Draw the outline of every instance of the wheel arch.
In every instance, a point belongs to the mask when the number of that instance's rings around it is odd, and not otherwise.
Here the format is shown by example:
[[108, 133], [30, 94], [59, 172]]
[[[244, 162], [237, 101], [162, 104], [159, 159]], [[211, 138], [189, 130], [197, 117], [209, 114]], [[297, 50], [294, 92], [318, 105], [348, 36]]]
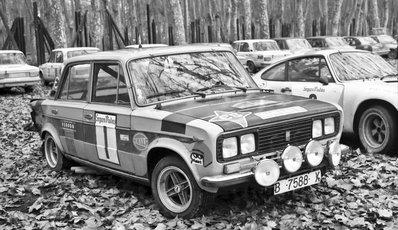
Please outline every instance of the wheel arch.
[[51, 135], [55, 141], [59, 149], [63, 152], [65, 152], [61, 143], [58, 133], [55, 128], [55, 127], [49, 124], [46, 124], [42, 129], [41, 133], [40, 134], [41, 139], [44, 139], [46, 135], [47, 134]]
[[370, 99], [372, 100], [367, 100], [362, 102], [358, 107], [356, 110], [354, 117], [353, 124], [353, 129], [356, 134], [358, 134], [359, 121], [360, 121], [361, 116], [365, 110], [373, 106], [377, 105], [382, 106], [388, 110], [393, 116], [394, 117], [398, 117], [398, 110], [390, 103], [386, 101], [378, 99]]

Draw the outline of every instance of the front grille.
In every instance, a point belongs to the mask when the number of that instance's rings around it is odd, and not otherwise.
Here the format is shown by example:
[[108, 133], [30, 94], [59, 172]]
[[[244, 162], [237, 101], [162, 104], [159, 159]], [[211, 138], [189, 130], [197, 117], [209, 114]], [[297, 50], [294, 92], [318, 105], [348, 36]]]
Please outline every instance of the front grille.
[[[340, 117], [338, 113], [333, 114], [330, 114], [298, 120], [282, 122], [252, 128], [243, 132], [232, 133], [219, 137], [217, 141], [217, 160], [220, 162], [226, 162], [246, 157], [266, 154], [267, 157], [274, 158], [277, 151], [282, 152], [288, 145], [301, 146], [307, 144], [312, 138], [312, 121], [328, 117], [335, 117], [335, 132], [331, 134], [322, 136], [314, 140], [321, 140], [335, 136], [339, 131]], [[222, 154], [222, 143], [224, 138], [235, 136], [239, 136], [246, 133], [255, 133], [257, 140], [256, 151], [252, 153], [243, 155], [238, 152], [238, 155], [227, 159], [223, 159]]]

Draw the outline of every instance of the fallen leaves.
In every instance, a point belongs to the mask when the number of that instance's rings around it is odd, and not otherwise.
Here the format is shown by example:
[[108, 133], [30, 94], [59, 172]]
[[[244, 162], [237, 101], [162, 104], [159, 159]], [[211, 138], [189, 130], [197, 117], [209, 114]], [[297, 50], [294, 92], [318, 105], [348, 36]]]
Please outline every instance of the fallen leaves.
[[48, 169], [40, 151], [41, 141], [36, 133], [23, 131], [22, 126], [29, 121], [29, 98], [46, 93], [37, 88], [32, 94], [18, 94], [14, 93], [0, 95], [1, 108], [0, 113], [0, 154], [0, 229], [111, 229], [115, 230], [146, 229], [166, 230], [171, 229], [237, 229], [241, 230], [302, 229], [398, 229], [398, 158], [385, 155], [375, 155], [353, 151], [343, 157], [344, 161], [336, 170], [327, 173], [321, 184], [273, 197], [270, 192], [259, 188], [243, 190], [236, 189], [229, 194], [219, 194], [212, 209], [204, 216], [188, 220], [179, 218], [167, 219], [160, 214], [151, 194], [150, 189], [122, 178], [108, 175], [83, 167], [77, 167], [73, 170], [67, 170], [60, 172], [53, 172]]

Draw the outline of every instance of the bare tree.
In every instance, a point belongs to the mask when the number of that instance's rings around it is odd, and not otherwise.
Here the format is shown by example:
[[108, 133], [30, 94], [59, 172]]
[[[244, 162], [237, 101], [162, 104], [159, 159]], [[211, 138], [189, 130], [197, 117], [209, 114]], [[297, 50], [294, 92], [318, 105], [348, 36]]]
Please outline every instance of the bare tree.
[[95, 0], [91, 0], [91, 31], [90, 29], [92, 39], [93, 39], [94, 46], [99, 48], [103, 48], [102, 43], [102, 36], [104, 32], [103, 25], [103, 20], [101, 14], [101, 7], [99, 2]]
[[260, 38], [264, 39], [270, 37], [269, 30], [268, 8], [268, 0], [262, 0], [260, 1], [259, 2], [259, 8], [260, 12], [259, 16], [260, 24]]
[[336, 36], [338, 35], [339, 27], [341, 16], [341, 8], [343, 1], [344, 0], [337, 0], [333, 1], [332, 13], [331, 26], [331, 35]]
[[295, 36], [298, 37], [305, 37], [305, 30], [304, 5], [304, 0], [297, 0], [296, 3], [297, 12], [296, 15], [297, 18], [296, 23], [296, 31]]
[[174, 38], [174, 43], [178, 45], [181, 44], [185, 44], [186, 42], [185, 32], [184, 25], [184, 20], [183, 18], [181, 6], [178, 0], [171, 0], [169, 1], [170, 3], [171, 9], [173, 9], [172, 12], [174, 24], [173, 32]]
[[238, 29], [237, 25], [238, 15], [238, 0], [231, 0], [231, 7], [232, 5], [231, 12], [231, 22], [230, 27], [231, 25], [230, 41], [234, 41], [234, 40], [238, 39]]
[[380, 20], [378, 10], [378, 1], [376, 0], [369, 0], [371, 5], [371, 11], [372, 9], [371, 15], [373, 24], [372, 22], [373, 29], [374, 28], [380, 28]]
[[52, 34], [52, 38], [54, 42], [56, 48], [65, 47], [67, 46], [67, 41], [65, 27], [65, 17], [64, 13], [63, 6], [60, 1], [51, 1], [50, 4], [50, 8], [49, 10], [51, 13], [49, 25], [50, 25], [49, 33]]
[[245, 34], [244, 33], [245, 39], [249, 39], [252, 38], [251, 33], [251, 26], [252, 20], [251, 22], [252, 16], [251, 1], [249, 0], [242, 0], [243, 6], [244, 16]]

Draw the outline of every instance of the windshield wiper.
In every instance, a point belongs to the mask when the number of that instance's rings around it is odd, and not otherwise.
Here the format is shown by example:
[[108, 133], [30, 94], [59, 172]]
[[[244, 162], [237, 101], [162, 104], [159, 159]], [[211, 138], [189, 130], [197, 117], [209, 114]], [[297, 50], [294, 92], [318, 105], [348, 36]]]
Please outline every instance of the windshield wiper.
[[168, 95], [172, 94], [176, 94], [185, 92], [185, 90], [177, 90], [173, 91], [168, 91], [160, 93], [149, 95], [145, 98], [150, 99], [156, 97]]
[[398, 74], [388, 74], [384, 76], [379, 79], [382, 80], [387, 77], [392, 77], [397, 76], [398, 78]]

